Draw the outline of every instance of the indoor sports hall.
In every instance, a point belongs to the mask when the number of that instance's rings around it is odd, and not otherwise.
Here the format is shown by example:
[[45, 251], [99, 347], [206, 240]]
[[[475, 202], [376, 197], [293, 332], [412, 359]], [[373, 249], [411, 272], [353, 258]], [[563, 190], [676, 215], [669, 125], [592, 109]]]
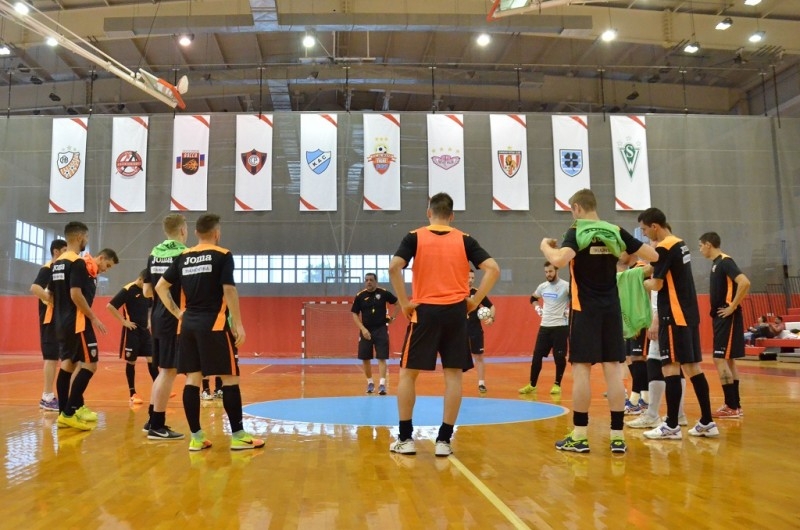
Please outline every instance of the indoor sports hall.
[[[7, 109], [0, 121], [0, 319], [0, 485], [7, 495], [0, 512], [1, 528], [400, 528], [800, 528], [794, 497], [800, 468], [791, 448], [800, 415], [800, 342], [789, 336], [800, 329], [800, 149], [800, 6], [782, 0], [569, 2], [560, 0], [407, 2], [241, 0], [81, 1], [0, 1], [0, 87]], [[713, 410], [724, 404], [713, 355], [709, 292], [710, 263], [698, 251], [698, 236], [714, 230], [752, 285], [742, 307], [746, 328], [762, 316], [783, 318], [787, 332], [778, 342], [756, 340], [738, 366], [744, 416], [718, 420], [720, 436], [648, 441], [639, 429], [624, 429], [628, 452], [618, 456], [608, 451], [609, 411], [601, 368], [593, 368], [588, 455], [557, 451], [553, 444], [572, 429], [572, 376], [568, 365], [560, 394], [549, 393], [556, 373], [552, 357], [546, 358], [536, 391], [523, 395], [540, 320], [529, 299], [543, 278], [542, 238], [562, 240], [573, 221], [567, 199], [580, 188], [592, 188], [600, 217], [643, 238], [636, 216], [650, 206], [663, 209], [674, 233], [688, 244], [701, 315], [701, 343]], [[120, 348], [121, 326], [105, 306], [145, 268], [151, 249], [163, 241], [162, 220], [172, 212], [186, 216], [191, 247], [197, 218], [209, 211], [221, 215], [221, 246], [231, 251], [246, 341], [238, 350], [245, 429], [267, 442], [262, 450], [230, 451], [230, 425], [220, 398], [201, 401], [201, 423], [213, 447], [190, 453], [187, 440], [150, 440], [144, 431], [152, 385], [144, 359], [136, 361], [136, 388], [144, 403], [131, 402]], [[473, 236], [500, 265], [501, 277], [488, 296], [496, 308], [496, 322], [484, 326], [487, 392], [480, 392], [474, 369], [463, 375], [463, 399], [448, 458], [433, 456], [444, 388], [441, 368], [419, 376], [414, 414], [415, 457], [388, 451], [398, 435], [397, 382], [407, 320], [401, 313], [391, 324], [387, 394], [369, 393], [356, 355], [358, 336], [351, 307], [369, 272], [390, 292], [389, 263], [407, 232], [427, 225], [427, 199], [442, 190], [455, 198], [455, 227]], [[98, 335], [99, 363], [84, 400], [99, 417], [92, 431], [57, 427], [58, 411], [41, 410], [43, 366], [33, 282], [70, 220], [88, 225], [88, 252], [115, 249], [120, 263], [96, 278], [97, 295], [92, 306], [109, 333]], [[179, 374], [165, 413], [170, 429], [189, 434]], [[690, 425], [700, 417], [698, 402], [688, 385], [685, 406]], [[414, 271], [403, 272], [409, 293]]]

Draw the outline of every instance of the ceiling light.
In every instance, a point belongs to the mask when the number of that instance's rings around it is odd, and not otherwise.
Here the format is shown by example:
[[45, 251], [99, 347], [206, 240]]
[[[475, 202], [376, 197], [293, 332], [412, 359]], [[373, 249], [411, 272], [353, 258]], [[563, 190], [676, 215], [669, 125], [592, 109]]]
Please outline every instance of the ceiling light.
[[67, 109], [67, 113], [70, 115], [77, 115], [78, 113], [79, 112], [75, 109], [71, 107]]
[[716, 30], [724, 30], [722, 31], [729, 29], [733, 24], [733, 20], [729, 17], [728, 17], [717, 23], [715, 27]]
[[745, 5], [752, 6], [758, 5], [761, 1], [762, 0], [745, 0], [744, 3]]
[[29, 6], [24, 2], [20, 1], [19, 1], [15, 3], [14, 8], [17, 13], [24, 16], [29, 14], [30, 10]]
[[305, 48], [309, 48], [314, 47], [316, 43], [316, 38], [312, 35], [307, 33], [303, 38], [302, 43]]
[[617, 36], [617, 31], [614, 29], [606, 29], [601, 35], [601, 39], [606, 42], [609, 42], [615, 40]]
[[61, 101], [61, 98], [56, 93], [52, 92], [49, 95], [49, 99], [52, 101], [57, 102]]
[[185, 47], [190, 45], [194, 39], [194, 35], [192, 34], [181, 34], [180, 36], [179, 34], [178, 42], [180, 45]]
[[485, 33], [482, 33], [477, 37], [476, 42], [479, 46], [484, 47], [488, 45], [491, 41], [491, 36]]
[[4, 44], [0, 46], [0, 56], [7, 56], [11, 54], [11, 50], [9, 46], [5, 44]]
[[631, 93], [626, 96], [626, 99], [630, 101], [636, 100], [639, 96], [640, 95], [636, 89], [634, 89]]
[[687, 44], [686, 44], [683, 50], [686, 53], [693, 54], [699, 51], [700, 48], [699, 43], [695, 42], [691, 42]]
[[31, 83], [36, 84], [34, 85], [39, 85], [43, 84], [43, 83], [42, 79], [37, 76], [33, 75], [30, 78]]
[[58, 43], [57, 39], [51, 36], [47, 36], [49, 37], [46, 37], [45, 42], [48, 46], [53, 47], [57, 46], [59, 44]]
[[757, 31], [751, 35], [748, 39], [751, 43], [756, 43], [760, 42], [764, 39], [765, 35], [765, 31]]

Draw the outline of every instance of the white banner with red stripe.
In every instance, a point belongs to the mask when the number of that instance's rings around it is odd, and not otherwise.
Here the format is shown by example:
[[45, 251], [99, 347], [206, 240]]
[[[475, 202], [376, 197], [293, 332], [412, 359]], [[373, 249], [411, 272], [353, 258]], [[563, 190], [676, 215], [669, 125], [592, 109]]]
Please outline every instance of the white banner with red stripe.
[[86, 146], [88, 127], [88, 118], [78, 117], [74, 118], [59, 118], [53, 119], [51, 154], [49, 213], [77, 213], [84, 212]]
[[259, 115], [238, 115], [236, 120], [235, 189], [235, 211], [272, 211], [272, 173], [273, 141], [273, 114], [261, 114]]
[[171, 207], [172, 211], [207, 211], [207, 188], [210, 115], [179, 115], [174, 118], [173, 139], [173, 161]]
[[131, 116], [129, 117], [114, 117], [112, 127], [112, 148], [109, 212], [146, 212], [146, 193], [147, 155], [149, 118], [142, 116]]
[[493, 204], [493, 210], [529, 210], [527, 134], [526, 116], [519, 114], [491, 114], [490, 120], [492, 156]]
[[553, 153], [554, 157], [555, 211], [570, 211], [569, 198], [577, 191], [590, 188], [590, 175], [588, 133], [588, 120], [586, 115], [558, 115], [552, 117]]
[[614, 169], [615, 195], [616, 210], [644, 210], [651, 207], [645, 116], [635, 115], [610, 116], [613, 164]]
[[301, 114], [300, 166], [300, 211], [337, 211], [337, 137], [338, 127], [337, 114]]
[[428, 114], [427, 118], [428, 146], [429, 197], [441, 192], [446, 192], [452, 197], [454, 204], [454, 210], [465, 211], [464, 129], [463, 114]]
[[400, 161], [400, 114], [363, 114], [364, 140], [364, 187], [363, 210], [401, 210]]

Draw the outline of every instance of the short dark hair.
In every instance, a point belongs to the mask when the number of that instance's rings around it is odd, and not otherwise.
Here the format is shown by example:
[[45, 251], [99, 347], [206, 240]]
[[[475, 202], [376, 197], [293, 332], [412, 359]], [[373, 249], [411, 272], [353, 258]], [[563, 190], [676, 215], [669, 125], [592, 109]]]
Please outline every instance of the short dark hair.
[[651, 207], [640, 213], [637, 219], [640, 222], [647, 225], [657, 224], [663, 228], [669, 229], [665, 215], [659, 208]]
[[146, 278], [148, 270], [147, 271], [147, 268], [141, 270], [138, 276], [138, 278], [143, 280]]
[[435, 217], [442, 218], [449, 217], [453, 212], [453, 199], [448, 193], [440, 192], [431, 197], [429, 201], [429, 207]]
[[51, 256], [53, 255], [56, 250], [61, 250], [67, 246], [67, 242], [65, 240], [61, 239], [55, 239], [51, 242], [50, 246], [50, 250]]
[[721, 244], [721, 239], [719, 235], [715, 232], [706, 232], [700, 236], [699, 241], [702, 243], [709, 243], [714, 248], [720, 248]]
[[558, 270], [558, 267], [555, 267], [551, 262], [547, 261], [545, 261], [543, 267], [545, 268], [549, 266], [553, 266], [555, 270]]
[[113, 249], [107, 248], [103, 248], [98, 254], [98, 256], [103, 256], [107, 259], [111, 261], [115, 264], [119, 264], [119, 259], [117, 253]]
[[89, 232], [87, 225], [79, 221], [71, 221], [65, 225], [64, 232], [65, 237], [68, 239], [76, 236], [85, 234]]
[[365, 274], [365, 281], [368, 277], [372, 276], [377, 282], [377, 277], [376, 273], [372, 272], [369, 272]]
[[221, 218], [218, 214], [205, 214], [200, 216], [196, 222], [196, 229], [197, 233], [205, 235], [210, 233], [219, 226]]
[[578, 191], [571, 196], [568, 201], [570, 207], [576, 204], [580, 206], [586, 211], [596, 211], [597, 207], [597, 201], [593, 191], [587, 188]]

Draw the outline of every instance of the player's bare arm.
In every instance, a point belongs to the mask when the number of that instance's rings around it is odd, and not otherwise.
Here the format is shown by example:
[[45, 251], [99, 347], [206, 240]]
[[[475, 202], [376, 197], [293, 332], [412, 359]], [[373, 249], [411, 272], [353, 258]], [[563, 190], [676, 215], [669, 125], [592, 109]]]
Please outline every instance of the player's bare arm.
[[131, 321], [124, 318], [122, 314], [111, 304], [109, 303], [106, 307], [109, 312], [126, 328], [131, 330], [136, 329], [137, 325]]
[[737, 275], [734, 281], [737, 285], [737, 291], [735, 297], [728, 306], [718, 309], [717, 313], [719, 317], [726, 318], [730, 317], [736, 310], [749, 292], [750, 286], [750, 282], [746, 275], [742, 274]]
[[182, 320], [183, 313], [173, 299], [169, 290], [172, 284], [167, 281], [162, 276], [159, 280], [155, 288], [156, 292], [167, 310], [175, 316], [178, 320]]
[[79, 287], [72, 287], [70, 290], [70, 295], [71, 299], [77, 308], [91, 321], [92, 325], [98, 329], [101, 333], [106, 334], [107, 330], [103, 324], [93, 312]]
[[550, 262], [555, 268], [562, 268], [568, 264], [575, 256], [576, 254], [574, 250], [568, 247], [558, 248], [558, 244], [557, 240], [550, 238], [544, 238], [540, 244], [540, 249], [546, 260]]
[[[476, 309], [480, 304], [499, 278], [500, 274], [500, 268], [498, 263], [492, 258], [488, 258], [477, 267], [484, 272], [480, 283], [475, 294], [467, 298], [467, 309], [468, 313]], [[493, 310], [491, 315], [494, 316]]]
[[390, 281], [398, 299], [398, 303], [404, 315], [409, 319], [417, 305], [411, 302], [407, 294], [402, 272], [407, 263], [404, 259], [398, 256], [393, 256], [389, 268]]

